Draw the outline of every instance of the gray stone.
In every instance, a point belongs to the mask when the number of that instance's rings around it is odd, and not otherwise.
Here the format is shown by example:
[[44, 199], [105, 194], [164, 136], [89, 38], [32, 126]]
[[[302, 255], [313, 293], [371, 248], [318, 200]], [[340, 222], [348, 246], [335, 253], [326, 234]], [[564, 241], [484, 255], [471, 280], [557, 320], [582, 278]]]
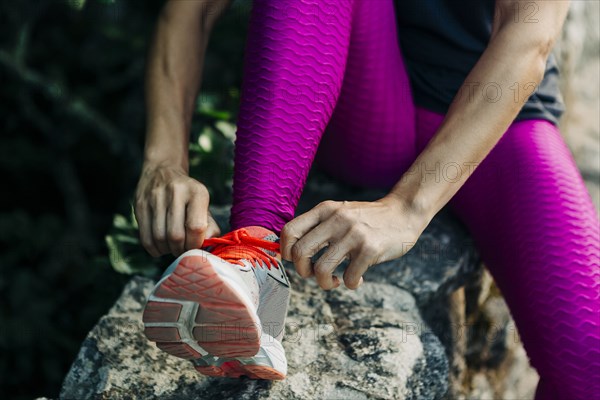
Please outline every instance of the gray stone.
[[457, 398], [475, 399], [488, 398], [515, 399], [533, 399], [539, 377], [530, 364], [507, 306], [494, 284], [488, 273], [484, 271], [479, 282], [474, 282], [466, 291], [466, 312], [460, 324], [466, 344], [465, 349], [462, 355], [468, 368], [463, 377], [460, 390], [454, 391], [463, 395]]
[[145, 339], [141, 317], [144, 300], [154, 285], [153, 280], [137, 277], [132, 279], [115, 305], [99, 322], [85, 340], [78, 356], [65, 380], [60, 397], [64, 399], [124, 399], [135, 398], [154, 399], [204, 398], [277, 399], [333, 398], [354, 399], [380, 398], [385, 399], [441, 399], [447, 388], [447, 361], [443, 347], [435, 336], [421, 332], [416, 328], [423, 325], [414, 299], [409, 293], [391, 285], [367, 282], [357, 291], [341, 290], [326, 292], [318, 288], [314, 281], [299, 279], [291, 271], [293, 291], [284, 342], [289, 364], [288, 378], [281, 382], [254, 381], [247, 379], [215, 379], [197, 374], [189, 362], [167, 355]]
[[596, 1], [573, 1], [570, 6], [570, 10], [562, 36], [555, 47], [554, 52], [557, 56], [561, 70], [561, 89], [564, 95], [567, 110], [560, 123], [561, 132], [573, 154], [598, 213], [600, 213], [600, 122], [599, 114], [600, 106], [600, 97], [597, 90], [600, 85], [600, 3]]
[[[290, 264], [286, 263], [293, 289], [284, 343], [289, 363], [289, 374], [284, 382], [267, 382], [244, 379], [213, 379], [197, 374], [190, 363], [167, 355], [146, 340], [142, 332], [141, 313], [146, 297], [155, 284], [149, 279], [135, 278], [128, 284], [119, 300], [90, 333], [64, 382], [61, 399], [196, 398], [211, 397], [253, 399], [306, 398], [457, 399], [476, 398], [482, 395], [531, 395], [537, 378], [530, 366], [520, 343], [508, 340], [510, 331], [514, 331], [508, 310], [493, 288], [492, 280], [482, 271], [477, 254], [465, 229], [445, 210], [434, 219], [418, 241], [403, 258], [371, 267], [365, 276], [365, 284], [354, 292], [343, 288], [332, 291], [322, 291], [314, 281], [298, 278]], [[304, 212], [324, 199], [374, 200], [384, 195], [382, 191], [362, 190], [334, 183], [321, 174], [313, 173], [301, 198], [298, 213]], [[212, 207], [211, 212], [225, 233], [228, 229], [229, 207]], [[481, 341], [481, 336], [463, 334], [471, 330], [482, 330], [484, 335], [494, 328], [501, 339], [491, 342]]]
[[[246, 379], [214, 379], [197, 374], [190, 363], [170, 356], [160, 351], [144, 338], [141, 314], [145, 299], [155, 282], [138, 276], [130, 281], [119, 300], [88, 335], [64, 383], [60, 398], [68, 399], [187, 398], [208, 398], [212, 396], [224, 398], [271, 399], [285, 398], [402, 399], [441, 399], [447, 394], [449, 382], [448, 352], [423, 318], [423, 312], [464, 284], [477, 270], [477, 256], [473, 249], [463, 228], [448, 215], [442, 214], [435, 219], [420, 240], [406, 256], [399, 260], [375, 266], [368, 272], [364, 285], [354, 292], [343, 288], [331, 291], [322, 291], [312, 279], [301, 279], [286, 262], [293, 289], [284, 342], [289, 364], [288, 376], [284, 382], [265, 382]], [[325, 199], [372, 200], [383, 194], [376, 191], [367, 191], [335, 184], [322, 175], [312, 174], [298, 208], [298, 214]], [[223, 230], [227, 231], [228, 207], [212, 207], [211, 212]], [[452, 254], [444, 249], [459, 249]]]

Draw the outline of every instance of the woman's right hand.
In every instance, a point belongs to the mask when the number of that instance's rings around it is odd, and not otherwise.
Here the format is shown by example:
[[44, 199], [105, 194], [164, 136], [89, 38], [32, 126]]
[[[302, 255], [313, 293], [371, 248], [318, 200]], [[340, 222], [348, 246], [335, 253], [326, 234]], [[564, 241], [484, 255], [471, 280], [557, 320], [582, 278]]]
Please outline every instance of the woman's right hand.
[[203, 184], [192, 178], [180, 167], [160, 165], [144, 165], [136, 191], [134, 210], [139, 227], [141, 243], [151, 256], [156, 257], [170, 253], [177, 257], [187, 250], [199, 248], [205, 239], [220, 234], [219, 228], [208, 209], [209, 201], [209, 194], [207, 189]]

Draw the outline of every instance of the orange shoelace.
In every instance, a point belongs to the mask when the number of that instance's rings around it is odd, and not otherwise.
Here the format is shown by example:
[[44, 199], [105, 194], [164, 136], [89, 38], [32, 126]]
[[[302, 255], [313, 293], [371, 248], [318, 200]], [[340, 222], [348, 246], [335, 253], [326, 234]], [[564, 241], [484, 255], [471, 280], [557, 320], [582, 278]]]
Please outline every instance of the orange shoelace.
[[230, 232], [220, 237], [205, 239], [202, 246], [203, 248], [213, 246], [210, 250], [212, 254], [232, 263], [243, 265], [242, 259], [254, 261], [263, 261], [269, 270], [273, 266], [279, 268], [277, 259], [264, 251], [264, 249], [279, 253], [280, 249], [279, 243], [257, 238], [250, 235], [244, 227]]

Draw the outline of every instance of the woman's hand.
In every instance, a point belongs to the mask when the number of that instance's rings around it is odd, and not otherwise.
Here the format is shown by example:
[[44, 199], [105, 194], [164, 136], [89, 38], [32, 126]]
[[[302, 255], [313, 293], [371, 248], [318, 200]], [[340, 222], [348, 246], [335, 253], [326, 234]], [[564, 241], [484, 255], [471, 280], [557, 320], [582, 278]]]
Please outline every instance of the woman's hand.
[[204, 185], [190, 177], [182, 168], [170, 166], [152, 164], [144, 166], [137, 188], [134, 208], [139, 227], [141, 243], [146, 250], [154, 257], [170, 253], [177, 257], [186, 250], [199, 248], [205, 239], [220, 234], [220, 229], [208, 211], [209, 199], [209, 193]]
[[[345, 286], [355, 290], [362, 282], [362, 276], [370, 266], [402, 256], [413, 246], [429, 221], [423, 214], [394, 196], [387, 196], [379, 200], [372, 202], [325, 201], [286, 224], [281, 233], [281, 246], [283, 258], [293, 262], [298, 273], [306, 278], [314, 275], [320, 287], [327, 290], [338, 287], [341, 280], [332, 273], [345, 258], [349, 258], [350, 262], [343, 275]], [[329, 247], [312, 266], [311, 257], [327, 245]]]

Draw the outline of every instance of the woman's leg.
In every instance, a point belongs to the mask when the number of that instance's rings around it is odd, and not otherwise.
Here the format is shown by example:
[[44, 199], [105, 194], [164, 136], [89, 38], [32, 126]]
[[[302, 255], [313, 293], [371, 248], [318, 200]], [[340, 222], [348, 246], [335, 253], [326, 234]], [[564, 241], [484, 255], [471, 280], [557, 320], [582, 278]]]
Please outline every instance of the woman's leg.
[[357, 1], [353, 22], [350, 51], [341, 93], [333, 115], [316, 156], [316, 164], [330, 175], [352, 184], [369, 187], [392, 187], [416, 158], [415, 131], [415, 112], [407, 73], [403, 62], [399, 45], [394, 5], [392, 0]]
[[319, 151], [319, 162], [327, 172], [353, 183], [392, 184], [415, 157], [414, 112], [407, 77], [398, 46], [393, 0], [364, 0], [270, 1], [255, 1], [248, 41], [245, 76], [236, 145], [232, 228], [254, 225], [260, 225], [278, 232], [293, 215], [316, 151], [326, 126], [330, 124]]
[[235, 149], [231, 227], [235, 229], [246, 226], [257, 225], [279, 232], [285, 223], [292, 218], [318, 145], [338, 98], [342, 84], [349, 46], [352, 20], [352, 0], [254, 0], [248, 35], [240, 111]]
[[[508, 304], [531, 362], [541, 376], [536, 399], [597, 399], [600, 395], [600, 224], [593, 204], [571, 155], [556, 127], [543, 119], [514, 122], [497, 145], [451, 201], [452, 207], [470, 230], [487, 266], [494, 277]], [[417, 128], [421, 150], [433, 134], [443, 117], [419, 108]]]

